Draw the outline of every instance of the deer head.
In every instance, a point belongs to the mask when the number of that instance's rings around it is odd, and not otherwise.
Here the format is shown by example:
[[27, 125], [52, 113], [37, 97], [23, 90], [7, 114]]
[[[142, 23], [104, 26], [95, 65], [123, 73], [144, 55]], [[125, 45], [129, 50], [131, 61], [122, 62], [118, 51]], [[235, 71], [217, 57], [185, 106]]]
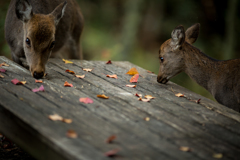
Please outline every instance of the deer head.
[[161, 46], [159, 52], [159, 56], [160, 66], [157, 81], [164, 84], [168, 82], [171, 78], [175, 76], [181, 72], [185, 70], [185, 63], [184, 54], [186, 43], [193, 44], [197, 39], [199, 32], [200, 24], [196, 24], [187, 29], [186, 34], [182, 25], [178, 26], [172, 31], [171, 36], [172, 38], [164, 42]]
[[33, 77], [38, 79], [43, 77], [45, 72], [45, 65], [47, 61], [50, 56], [55, 44], [55, 37], [56, 27], [63, 16], [66, 6], [66, 1], [60, 4], [54, 9], [52, 13], [46, 15], [42, 14], [34, 14], [31, 4], [26, 0], [17, 0], [16, 5], [15, 11], [16, 11], [17, 18], [23, 22], [23, 29], [24, 33], [23, 38], [23, 46], [25, 54], [29, 67], [31, 73]]

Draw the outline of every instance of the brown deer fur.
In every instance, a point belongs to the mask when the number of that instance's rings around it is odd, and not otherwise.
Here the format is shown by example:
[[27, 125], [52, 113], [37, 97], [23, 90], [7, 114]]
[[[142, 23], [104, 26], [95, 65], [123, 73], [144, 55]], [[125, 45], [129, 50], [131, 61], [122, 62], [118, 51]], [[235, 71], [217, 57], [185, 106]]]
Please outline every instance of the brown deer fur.
[[218, 102], [228, 107], [240, 112], [240, 63], [240, 59], [236, 59], [223, 61], [216, 60], [206, 55], [192, 45], [196, 41], [199, 32], [200, 24], [196, 24], [191, 27], [185, 32], [183, 26], [179, 26], [174, 29], [172, 33], [172, 38], [163, 43], [160, 48], [159, 52], [160, 66], [157, 81], [160, 83], [167, 83], [169, 79], [181, 72], [184, 72], [195, 81], [202, 86], [212, 94]]
[[49, 57], [72, 58], [80, 59], [80, 37], [83, 27], [83, 17], [80, 10], [79, 6], [75, 0], [12, 0], [10, 3], [5, 23], [5, 37], [10, 47], [11, 51], [12, 59], [19, 64], [23, 65], [21, 59], [26, 57], [27, 62], [32, 75], [36, 78], [42, 78], [45, 71], [45, 65]]

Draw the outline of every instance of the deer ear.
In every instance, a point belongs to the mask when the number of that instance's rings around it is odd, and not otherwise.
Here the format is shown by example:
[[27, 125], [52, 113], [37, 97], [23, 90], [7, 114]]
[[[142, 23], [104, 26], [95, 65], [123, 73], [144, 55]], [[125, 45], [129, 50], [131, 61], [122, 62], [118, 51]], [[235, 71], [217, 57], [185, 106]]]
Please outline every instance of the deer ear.
[[15, 7], [15, 11], [17, 16], [17, 18], [26, 23], [27, 22], [30, 20], [33, 15], [32, 8], [32, 7], [28, 1], [29, 0], [17, 0]]
[[200, 26], [200, 25], [201, 24], [197, 23], [188, 28], [186, 32], [185, 31], [186, 37], [185, 39], [186, 41], [187, 42], [191, 44], [193, 44], [197, 39], [199, 34]]
[[185, 40], [185, 33], [184, 28], [181, 24], [180, 26], [178, 26], [172, 31], [171, 35], [172, 39], [171, 40], [171, 44], [174, 49], [175, 50], [181, 47]]
[[54, 16], [55, 25], [57, 26], [57, 25], [63, 16], [66, 8], [67, 2], [66, 1], [62, 3], [57, 6], [51, 14], [52, 15]]

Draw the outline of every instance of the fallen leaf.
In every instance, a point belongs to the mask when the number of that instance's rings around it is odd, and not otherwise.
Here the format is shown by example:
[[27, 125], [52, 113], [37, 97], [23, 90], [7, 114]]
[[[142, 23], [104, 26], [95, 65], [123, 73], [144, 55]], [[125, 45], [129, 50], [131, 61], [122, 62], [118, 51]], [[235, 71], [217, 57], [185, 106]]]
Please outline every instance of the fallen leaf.
[[135, 74], [130, 80], [131, 83], [137, 83], [139, 76], [139, 74]]
[[93, 70], [91, 69], [83, 69], [84, 71], [91, 72]]
[[149, 102], [151, 100], [149, 99], [144, 99], [140, 97], [138, 100], [141, 101], [145, 102]]
[[68, 136], [66, 137], [73, 138], [77, 138], [78, 137], [77, 133], [73, 130], [68, 130], [66, 134]]
[[117, 156], [117, 154], [119, 151], [119, 149], [115, 149], [108, 151], [103, 154], [107, 157], [112, 157]]
[[144, 120], [146, 121], [150, 121], [150, 118], [149, 117], [145, 117]]
[[0, 78], [4, 78], [4, 76], [0, 74]]
[[84, 75], [75, 75], [75, 77], [82, 79], [86, 76]]
[[111, 60], [110, 60], [105, 63], [107, 64], [112, 64]]
[[101, 95], [97, 95], [98, 98], [109, 99], [109, 97], [103, 94]]
[[63, 117], [62, 117], [57, 114], [52, 114], [54, 115], [49, 115], [48, 118], [53, 121], [63, 121]]
[[109, 137], [108, 138], [106, 141], [106, 143], [112, 143], [114, 139], [115, 141], [116, 137], [117, 136], [113, 135]]
[[128, 87], [132, 88], [136, 88], [136, 85], [125, 85]]
[[139, 74], [139, 73], [136, 68], [131, 68], [126, 74], [132, 75]]
[[93, 103], [93, 100], [87, 97], [88, 98], [80, 98], [79, 101], [86, 104], [90, 104]]
[[5, 73], [7, 71], [4, 69], [0, 69], [0, 72]]
[[33, 92], [37, 92], [42, 91], [43, 93], [44, 89], [44, 86], [42, 85], [38, 88], [32, 89]]
[[184, 152], [190, 152], [192, 150], [190, 148], [185, 146], [182, 146], [178, 149]]
[[74, 63], [68, 60], [62, 59], [65, 63], [66, 64], [71, 64]]
[[221, 153], [214, 153], [213, 156], [213, 158], [219, 159], [223, 158], [223, 154]]
[[184, 97], [184, 94], [180, 93], [176, 93], [178, 94], [175, 94], [175, 96], [180, 97]]
[[72, 123], [72, 119], [63, 119], [62, 121], [69, 124]]
[[199, 104], [201, 99], [197, 99], [199, 100], [189, 100], [196, 103]]
[[0, 64], [0, 68], [2, 66], [10, 66], [4, 62]]
[[40, 80], [35, 79], [35, 83], [44, 83], [42, 82], [44, 81]]
[[113, 78], [117, 79], [117, 75], [115, 74], [113, 75], [106, 75], [106, 77]]
[[137, 94], [136, 92], [135, 96], [140, 97], [142, 97], [142, 94]]
[[12, 83], [16, 85], [22, 85], [26, 84], [26, 81], [19, 81], [18, 79], [14, 79], [10, 81], [12, 82]]
[[66, 81], [65, 80], [64, 86], [67, 87], [73, 87], [73, 85], [69, 83]]
[[75, 74], [75, 72], [68, 69], [64, 72], [66, 72], [71, 74]]
[[149, 99], [153, 99], [156, 98], [151, 96], [151, 95], [148, 95], [144, 96], [144, 98]]
[[148, 73], [153, 73], [154, 75], [154, 72], [147, 70]]

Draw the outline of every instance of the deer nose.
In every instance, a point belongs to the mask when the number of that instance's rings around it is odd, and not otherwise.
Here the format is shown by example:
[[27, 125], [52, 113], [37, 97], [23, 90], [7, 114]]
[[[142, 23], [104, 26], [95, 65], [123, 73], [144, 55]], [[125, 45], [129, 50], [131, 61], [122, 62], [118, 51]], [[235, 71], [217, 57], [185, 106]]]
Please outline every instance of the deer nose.
[[39, 79], [43, 77], [44, 76], [44, 72], [41, 72], [39, 73], [35, 71], [33, 75], [35, 77], [33, 78]]

